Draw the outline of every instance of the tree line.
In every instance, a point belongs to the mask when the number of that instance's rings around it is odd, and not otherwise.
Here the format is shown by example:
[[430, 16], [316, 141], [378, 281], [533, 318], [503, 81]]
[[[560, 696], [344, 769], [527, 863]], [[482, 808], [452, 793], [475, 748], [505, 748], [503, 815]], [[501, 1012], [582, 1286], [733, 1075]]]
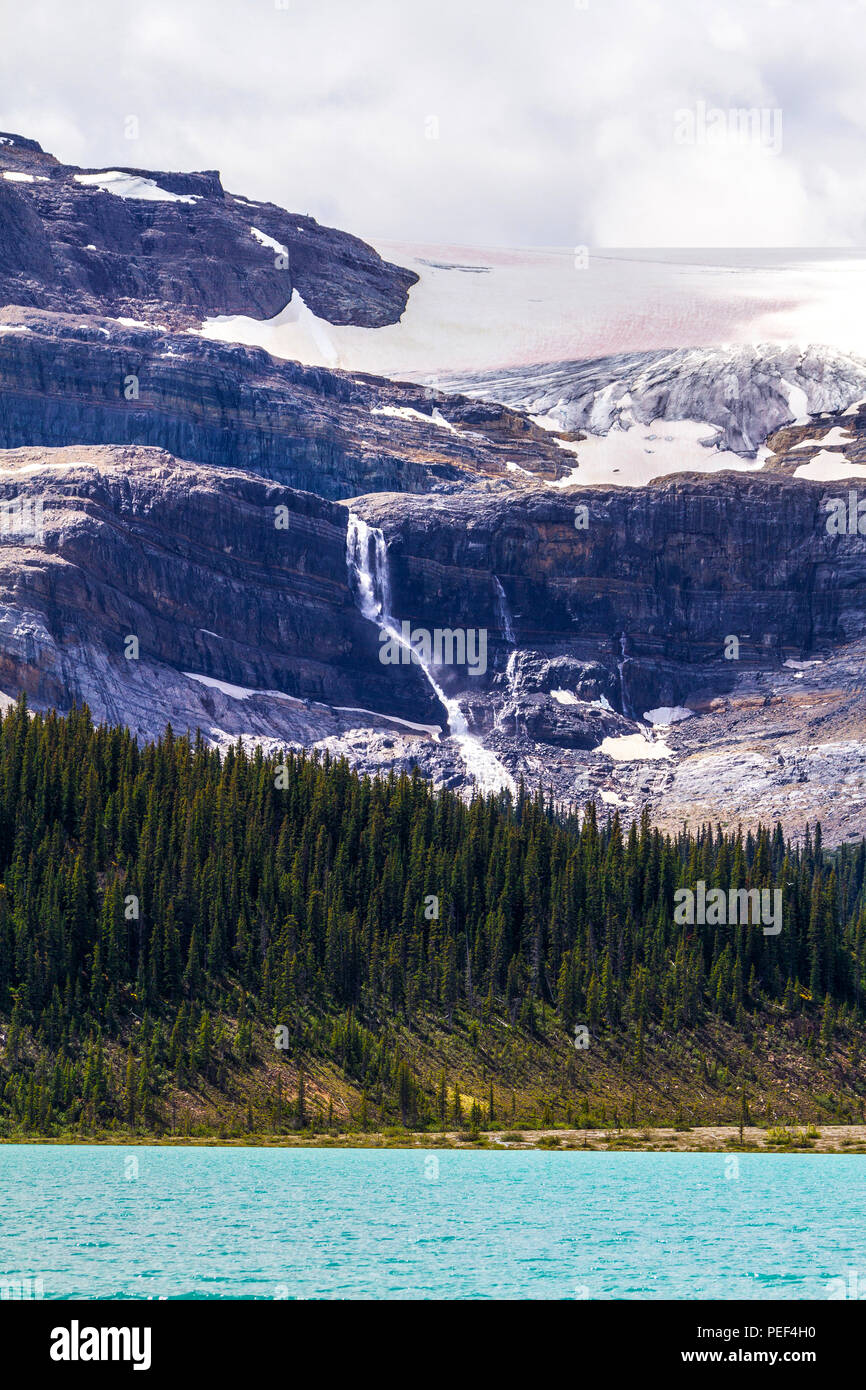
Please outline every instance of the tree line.
[[[715, 1014], [742, 1028], [755, 1013], [815, 1014], [824, 1035], [863, 1016], [866, 841], [826, 853], [818, 824], [793, 845], [779, 825], [750, 832], [711, 826], [664, 835], [645, 814], [625, 829], [618, 814], [599, 819], [593, 806], [565, 812], [540, 791], [463, 799], [432, 787], [419, 775], [357, 776], [343, 760], [297, 751], [273, 757], [236, 745], [223, 752], [167, 729], [158, 742], [139, 745], [126, 729], [94, 725], [86, 706], [67, 715], [30, 713], [23, 697], [0, 721], [0, 1017], [7, 1022], [0, 1058], [0, 1116], [36, 1129], [87, 1118], [106, 1123], [148, 1122], [172, 1087], [223, 1086], [231, 1070], [253, 1065], [262, 1029], [285, 1028], [291, 1048], [312, 1048], [333, 1061], [365, 1092], [375, 1088], [402, 1118], [423, 1120], [443, 1109], [442, 1081], [418, 1076], [391, 1036], [390, 1020], [411, 1031], [420, 1018], [502, 1018], [531, 1034], [544, 1018], [567, 1032], [629, 1030], [639, 1059], [645, 1029], [684, 1030]], [[673, 895], [699, 882], [718, 889], [782, 889], [783, 926], [776, 937], [756, 927], [677, 924]], [[106, 1054], [119, 1045], [127, 1051], [121, 1076]]]

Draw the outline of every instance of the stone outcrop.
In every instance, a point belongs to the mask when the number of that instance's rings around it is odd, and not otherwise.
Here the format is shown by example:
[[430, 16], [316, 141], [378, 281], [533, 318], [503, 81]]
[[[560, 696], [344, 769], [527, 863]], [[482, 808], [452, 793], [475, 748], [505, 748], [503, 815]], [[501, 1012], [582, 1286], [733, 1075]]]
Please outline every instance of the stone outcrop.
[[156, 446], [190, 461], [242, 469], [333, 499], [376, 490], [426, 491], [460, 486], [481, 476], [505, 479], [522, 476], [516, 469], [553, 480], [569, 470], [567, 457], [544, 430], [504, 407], [426, 391], [421, 387], [276, 360], [260, 349], [211, 342], [190, 334], [119, 323], [110, 318], [87, 318], [15, 308], [0, 309], [0, 447], [117, 444]]
[[[377, 327], [399, 320], [415, 273], [388, 263], [360, 239], [269, 203], [259, 203], [224, 192], [217, 171], [179, 174], [127, 168], [88, 172], [59, 162], [32, 141], [14, 134], [0, 134], [0, 302], [57, 311], [155, 320], [178, 328], [198, 326], [208, 316], [242, 314], [267, 320], [282, 311], [296, 288], [314, 314], [333, 323]], [[288, 254], [279, 259], [271, 242]]]

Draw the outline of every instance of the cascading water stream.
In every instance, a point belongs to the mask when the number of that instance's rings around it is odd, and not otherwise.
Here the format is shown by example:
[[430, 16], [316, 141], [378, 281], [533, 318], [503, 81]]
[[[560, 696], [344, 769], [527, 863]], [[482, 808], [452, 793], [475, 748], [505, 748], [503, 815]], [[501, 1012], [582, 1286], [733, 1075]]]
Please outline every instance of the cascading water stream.
[[[496, 711], [494, 715], [494, 729], [500, 731], [503, 727], [503, 723], [509, 707], [508, 701], [516, 708], [516, 670], [519, 651], [515, 648], [509, 655], [505, 670], [505, 680], [507, 691], [507, 696], [505, 701]], [[515, 733], [517, 727], [515, 715]]]
[[[514, 691], [514, 676], [517, 656], [516, 643], [516, 638], [506, 595], [498, 576], [492, 575], [496, 594], [497, 608], [500, 626], [505, 638], [514, 649], [509, 654], [505, 671], [505, 679], [509, 699], [513, 699]], [[504, 706], [500, 706], [494, 714], [494, 730], [501, 729], [504, 712]]]
[[347, 536], [347, 560], [350, 576], [354, 578], [356, 599], [362, 615], [369, 620], [384, 625], [390, 611], [390, 580], [386, 546], [382, 530], [371, 527], [360, 518], [350, 512]]
[[620, 687], [621, 712], [627, 719], [629, 715], [626, 697], [624, 670], [627, 658], [626, 653], [626, 647], [627, 639], [624, 630], [621, 635], [620, 642], [621, 659], [617, 667], [619, 675]]
[[645, 740], [650, 743], [656, 742], [656, 731], [653, 725], [649, 724], [633, 715], [630, 711], [626, 696], [625, 681], [625, 673], [624, 669], [629, 659], [626, 654], [627, 637], [623, 630], [620, 640], [621, 659], [617, 668], [619, 673], [621, 710], [624, 717], [635, 720]]
[[517, 789], [514, 780], [493, 753], [485, 749], [477, 737], [469, 732], [468, 725], [457, 700], [447, 696], [437, 680], [430, 665], [403, 635], [400, 624], [391, 613], [390, 574], [386, 543], [381, 529], [370, 526], [350, 511], [347, 534], [347, 563], [351, 586], [362, 615], [383, 630], [401, 647], [411, 653], [446, 712], [449, 736], [456, 744], [470, 777], [483, 792]]
[[497, 597], [497, 606], [500, 625], [509, 644], [513, 646], [516, 644], [516, 638], [505, 592], [499, 578], [494, 574], [493, 579]]

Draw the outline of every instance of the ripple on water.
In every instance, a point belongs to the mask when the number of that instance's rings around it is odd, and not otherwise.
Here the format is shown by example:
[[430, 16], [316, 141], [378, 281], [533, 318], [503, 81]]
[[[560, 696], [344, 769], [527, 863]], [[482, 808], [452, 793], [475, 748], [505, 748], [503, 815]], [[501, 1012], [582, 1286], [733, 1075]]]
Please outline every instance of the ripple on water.
[[138, 1177], [124, 1183], [124, 1148], [0, 1145], [0, 1260], [7, 1270], [44, 1278], [46, 1297], [295, 1298], [322, 1297], [748, 1298], [822, 1296], [827, 1280], [862, 1264], [862, 1214], [866, 1209], [866, 1155], [739, 1155], [739, 1178], [729, 1181], [723, 1154], [459, 1152], [437, 1150], [437, 1179], [429, 1180], [425, 1151], [173, 1149], [138, 1145]]

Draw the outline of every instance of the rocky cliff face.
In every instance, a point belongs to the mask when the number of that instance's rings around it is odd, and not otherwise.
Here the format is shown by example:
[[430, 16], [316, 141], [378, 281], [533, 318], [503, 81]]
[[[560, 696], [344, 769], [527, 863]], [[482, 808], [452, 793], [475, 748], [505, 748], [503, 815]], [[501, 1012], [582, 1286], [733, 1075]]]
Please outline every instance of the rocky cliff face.
[[347, 584], [345, 508], [230, 470], [210, 470], [182, 463], [155, 449], [15, 450], [2, 455], [0, 478], [0, 684], [7, 695], [24, 691], [41, 707], [88, 701], [98, 719], [119, 719], [149, 737], [169, 718], [177, 729], [200, 726], [218, 739], [239, 732], [306, 741], [347, 723], [319, 705], [360, 706], [421, 720], [437, 713], [429, 689], [412, 666], [388, 677], [378, 658], [376, 632], [359, 614]]
[[[530, 486], [442, 497], [372, 496], [352, 504], [386, 539], [390, 619], [418, 629], [483, 629], [487, 636], [487, 668], [477, 675], [445, 663], [433, 671], [439, 694], [417, 663], [381, 664], [380, 620], [365, 618], [347, 566], [348, 508], [243, 473], [182, 463], [161, 451], [128, 447], [7, 450], [0, 458], [0, 690], [44, 708], [87, 701], [98, 719], [125, 721], [140, 737], [156, 736], [168, 721], [221, 745], [238, 736], [270, 747], [293, 743], [341, 754], [368, 771], [417, 767], [440, 784], [464, 789], [514, 787], [521, 776], [567, 801], [590, 799], [635, 815], [644, 804], [670, 828], [695, 817], [824, 821], [831, 839], [856, 833], [866, 813], [866, 724], [862, 696], [862, 660], [866, 647], [866, 557], [856, 536], [830, 537], [824, 524], [826, 487], [797, 481], [679, 479], [652, 490], [591, 489], [552, 496]], [[575, 528], [576, 509], [587, 506], [587, 529]]]
[[[797, 835], [808, 820], [821, 819], [832, 841], [860, 835], [866, 822], [866, 709], [861, 668], [866, 646], [866, 550], [859, 534], [829, 534], [827, 503], [840, 486], [732, 474], [712, 479], [676, 478], [648, 489], [571, 488], [554, 497], [531, 487], [507, 496], [365, 498], [354, 505], [389, 538], [392, 615], [419, 628], [487, 628], [489, 667], [481, 679], [455, 666], [438, 668], [435, 678], [460, 707], [469, 730], [498, 761], [504, 786], [523, 776], [569, 803], [590, 798], [629, 817], [648, 805], [657, 821], [674, 831], [686, 820], [753, 823], [780, 818]], [[465, 777], [447, 742], [420, 746], [417, 738], [401, 734], [397, 757], [410, 758], [439, 780], [465, 786]], [[363, 744], [349, 733], [326, 742], [368, 768], [392, 764], [396, 754], [376, 736]]]
[[866, 636], [866, 553], [861, 536], [828, 534], [826, 499], [840, 487], [774, 477], [727, 475], [709, 479], [682, 476], [642, 489], [569, 487], [555, 494], [530, 487], [506, 494], [466, 494], [423, 500], [397, 496], [363, 498], [361, 513], [388, 537], [394, 612], [429, 628], [446, 626], [489, 627], [506, 653], [494, 576], [507, 597], [516, 645], [532, 649], [562, 646], [615, 667], [624, 659], [625, 712], [676, 703], [693, 680], [693, 668], [715, 661], [728, 670], [723, 654], [726, 636], [737, 636], [740, 662], [776, 662]]
[[125, 443], [158, 447], [190, 461], [244, 469], [332, 499], [375, 490], [428, 491], [484, 476], [508, 478], [525, 472], [552, 479], [568, 471], [568, 458], [545, 431], [506, 408], [369, 377], [279, 361], [260, 350], [210, 342], [190, 334], [96, 318], [9, 308], [0, 311], [0, 448]]
[[416, 277], [411, 271], [387, 263], [358, 238], [318, 224], [314, 219], [224, 192], [217, 171], [182, 174], [133, 169], [88, 171], [60, 163], [34, 142], [14, 134], [0, 134], [0, 302], [57, 311], [155, 320], [178, 328], [199, 326], [204, 318], [221, 314], [244, 314], [266, 320], [287, 306], [295, 288], [316, 314], [332, 323], [374, 327], [398, 321]]

